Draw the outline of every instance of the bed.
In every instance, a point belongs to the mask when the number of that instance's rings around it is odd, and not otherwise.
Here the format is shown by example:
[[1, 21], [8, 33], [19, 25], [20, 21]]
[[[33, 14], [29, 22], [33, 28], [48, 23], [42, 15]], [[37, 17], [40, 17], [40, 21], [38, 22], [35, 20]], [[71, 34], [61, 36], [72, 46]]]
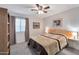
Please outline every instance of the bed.
[[[62, 30], [60, 32], [62, 32], [62, 33], [59, 33], [59, 29], [58, 32], [57, 32], [57, 29], [56, 32], [55, 31], [52, 33], [52, 31], [48, 33], [44, 33], [44, 34], [38, 36], [33, 36], [33, 37], [31, 37], [31, 39], [29, 40], [29, 42], [28, 42], [28, 46], [33, 49], [35, 49], [37, 52], [40, 52], [38, 53], [39, 55], [54, 55], [56, 54], [68, 45], [67, 40], [68, 38], [66, 37], [66, 35], [63, 34], [63, 33], [66, 33], [67, 31], [63, 31]], [[55, 32], [55, 33], [54, 32]], [[57, 32], [57, 33], [56, 33]]]

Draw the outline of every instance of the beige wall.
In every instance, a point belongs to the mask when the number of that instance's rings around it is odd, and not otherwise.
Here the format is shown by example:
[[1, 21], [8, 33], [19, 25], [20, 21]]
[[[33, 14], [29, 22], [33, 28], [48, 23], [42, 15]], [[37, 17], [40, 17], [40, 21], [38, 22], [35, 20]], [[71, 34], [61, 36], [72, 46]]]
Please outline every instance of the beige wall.
[[49, 16], [49, 17], [44, 18], [45, 27], [52, 27], [53, 29], [53, 20], [54, 20], [58, 19], [63, 18], [64, 22], [63, 20], [63, 28], [64, 28], [74, 31], [79, 31], [79, 7], [75, 8], [74, 8], [67, 11], [65, 11], [61, 13]]
[[[39, 16], [39, 18], [29, 18], [29, 27], [30, 37], [33, 36], [35, 36], [43, 33], [44, 32], [44, 28], [43, 24], [44, 26], [43, 20], [43, 18], [42, 20]], [[33, 22], [40, 22], [40, 29], [33, 29]]]

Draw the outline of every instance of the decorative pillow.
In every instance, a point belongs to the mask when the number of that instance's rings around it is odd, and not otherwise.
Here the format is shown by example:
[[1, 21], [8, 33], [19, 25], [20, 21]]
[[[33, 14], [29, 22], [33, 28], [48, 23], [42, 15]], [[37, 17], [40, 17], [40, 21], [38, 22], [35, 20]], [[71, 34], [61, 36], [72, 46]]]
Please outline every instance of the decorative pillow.
[[66, 32], [65, 35], [66, 35], [68, 39], [72, 39], [73, 35], [73, 32]]

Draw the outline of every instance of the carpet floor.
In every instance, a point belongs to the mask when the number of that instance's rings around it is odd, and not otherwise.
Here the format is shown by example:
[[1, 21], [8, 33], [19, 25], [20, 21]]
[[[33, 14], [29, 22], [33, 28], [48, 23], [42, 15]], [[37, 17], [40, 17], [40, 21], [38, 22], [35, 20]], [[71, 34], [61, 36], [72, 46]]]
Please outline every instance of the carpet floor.
[[[28, 49], [27, 42], [22, 43], [16, 44], [11, 46], [10, 53], [12, 55], [37, 55], [33, 52], [35, 51], [32, 51], [29, 47]], [[57, 55], [79, 55], [79, 50], [77, 50], [73, 48], [68, 47], [60, 51]]]

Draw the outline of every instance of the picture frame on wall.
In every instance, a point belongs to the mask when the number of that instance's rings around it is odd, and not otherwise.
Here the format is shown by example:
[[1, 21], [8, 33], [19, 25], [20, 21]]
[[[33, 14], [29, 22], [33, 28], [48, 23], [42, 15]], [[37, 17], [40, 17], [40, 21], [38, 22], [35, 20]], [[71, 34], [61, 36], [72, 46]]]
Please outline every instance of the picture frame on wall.
[[33, 22], [33, 29], [40, 29], [40, 22]]
[[62, 27], [63, 25], [63, 20], [61, 19], [57, 20], [53, 20], [53, 26], [56, 27]]

